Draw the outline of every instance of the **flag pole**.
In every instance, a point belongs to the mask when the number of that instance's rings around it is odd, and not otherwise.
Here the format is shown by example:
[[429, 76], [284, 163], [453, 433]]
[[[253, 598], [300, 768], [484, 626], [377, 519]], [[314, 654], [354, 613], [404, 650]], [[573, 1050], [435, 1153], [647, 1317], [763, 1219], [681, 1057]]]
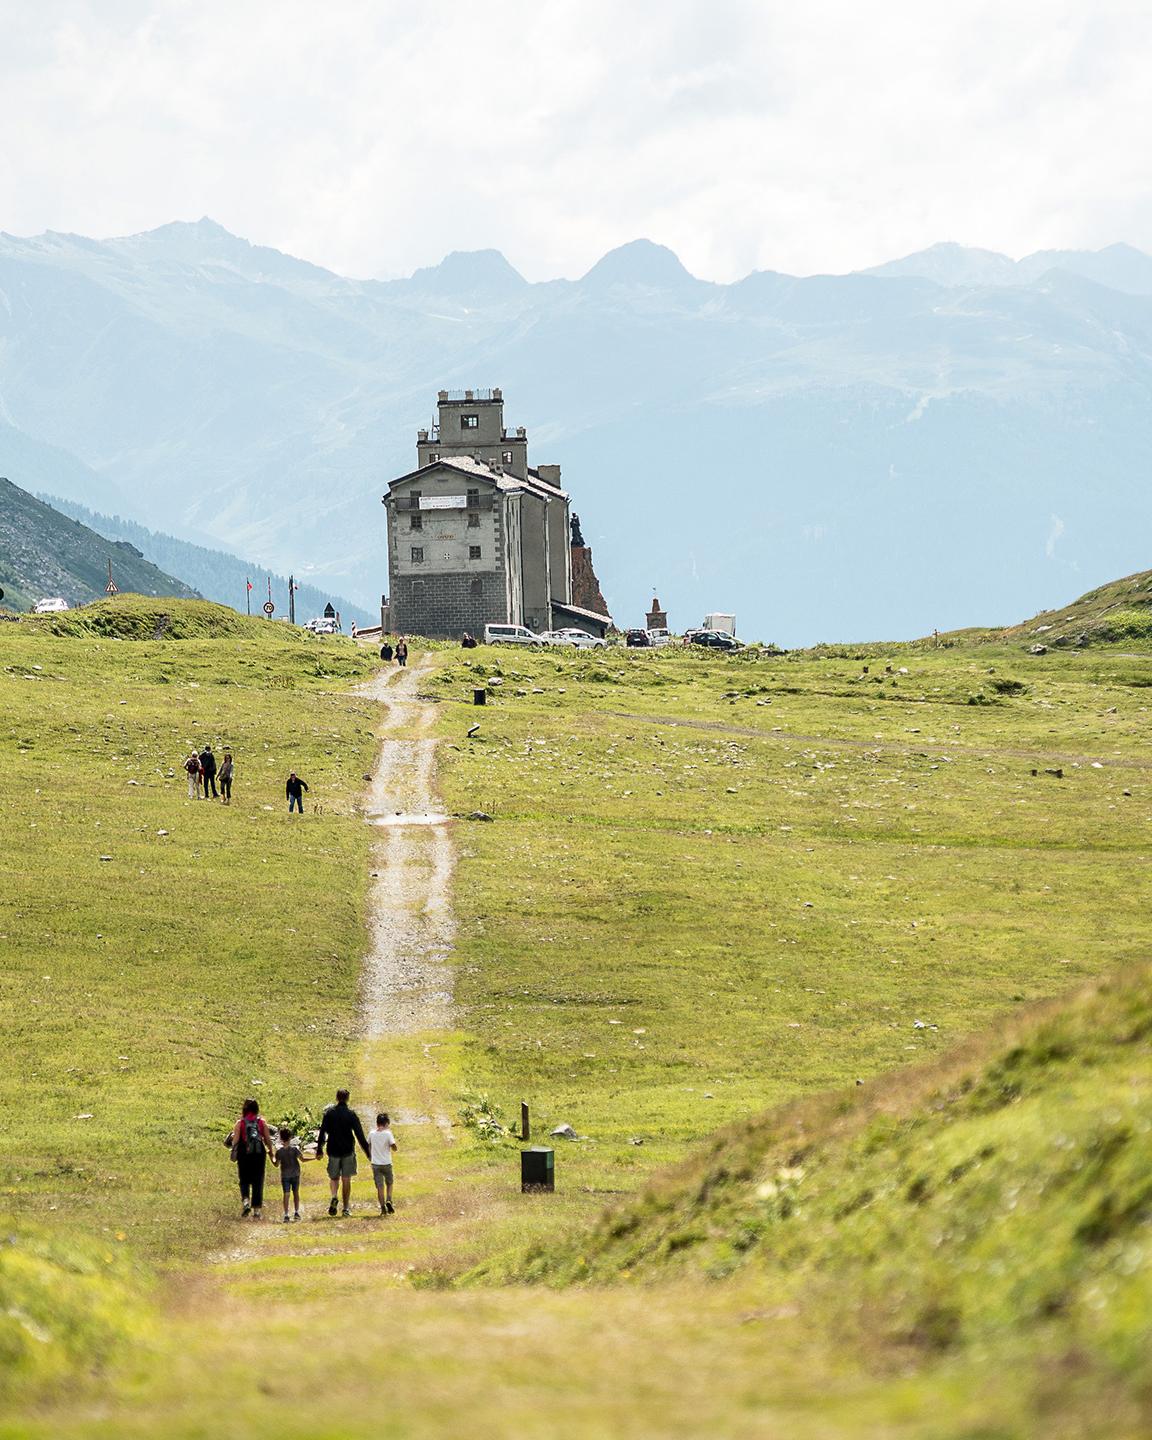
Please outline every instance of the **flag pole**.
[[252, 585], [250, 577], [246, 577], [246, 599], [247, 613], [250, 618], [251, 613], [251, 597]]

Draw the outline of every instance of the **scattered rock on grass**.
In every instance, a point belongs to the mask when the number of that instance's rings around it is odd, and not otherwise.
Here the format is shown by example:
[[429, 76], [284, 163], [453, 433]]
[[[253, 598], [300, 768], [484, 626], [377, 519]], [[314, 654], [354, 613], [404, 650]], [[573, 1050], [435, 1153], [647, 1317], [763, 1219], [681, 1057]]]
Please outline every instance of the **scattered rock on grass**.
[[469, 813], [467, 817], [469, 820], [483, 822], [493, 822], [493, 817], [489, 813], [477, 810]]
[[578, 1134], [570, 1124], [565, 1123], [553, 1129], [550, 1133], [551, 1137], [556, 1138], [562, 1138], [570, 1140], [575, 1140], [579, 1138]]

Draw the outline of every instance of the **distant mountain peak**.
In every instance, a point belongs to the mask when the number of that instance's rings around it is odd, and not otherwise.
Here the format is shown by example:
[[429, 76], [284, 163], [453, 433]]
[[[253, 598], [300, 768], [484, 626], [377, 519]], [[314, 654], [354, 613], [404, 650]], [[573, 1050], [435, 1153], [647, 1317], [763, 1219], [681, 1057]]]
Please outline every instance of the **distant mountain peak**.
[[580, 280], [581, 286], [601, 288], [614, 285], [641, 286], [663, 289], [680, 288], [687, 284], [699, 284], [670, 248], [639, 237], [606, 253]]
[[940, 241], [924, 249], [860, 272], [883, 277], [899, 277], [914, 276], [931, 280], [946, 286], [999, 285], [1016, 283], [1016, 262], [1006, 255], [985, 248], [966, 246], [954, 241]]
[[508, 293], [523, 288], [528, 283], [499, 250], [491, 248], [469, 251], [451, 251], [438, 265], [419, 269], [413, 274], [409, 283], [418, 289], [464, 297], [473, 292], [494, 293]]

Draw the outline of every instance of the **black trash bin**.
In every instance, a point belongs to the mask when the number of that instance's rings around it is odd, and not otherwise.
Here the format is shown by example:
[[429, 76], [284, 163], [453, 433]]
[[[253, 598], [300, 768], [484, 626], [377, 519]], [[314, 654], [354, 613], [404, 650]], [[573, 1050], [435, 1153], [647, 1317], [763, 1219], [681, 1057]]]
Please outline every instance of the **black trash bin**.
[[473, 692], [474, 705], [478, 706], [482, 706], [486, 704], [487, 693], [486, 688], [475, 688]]
[[554, 1150], [548, 1147], [530, 1147], [521, 1151], [521, 1170], [522, 1192], [554, 1192]]

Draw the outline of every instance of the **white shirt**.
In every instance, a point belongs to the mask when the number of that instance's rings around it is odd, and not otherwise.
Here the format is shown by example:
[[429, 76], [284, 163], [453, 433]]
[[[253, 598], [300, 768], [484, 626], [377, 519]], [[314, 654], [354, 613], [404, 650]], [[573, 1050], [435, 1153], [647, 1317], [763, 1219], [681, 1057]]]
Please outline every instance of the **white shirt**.
[[373, 1129], [369, 1135], [369, 1144], [372, 1164], [393, 1164], [393, 1153], [392, 1148], [395, 1143], [393, 1134], [390, 1128], [384, 1129]]

